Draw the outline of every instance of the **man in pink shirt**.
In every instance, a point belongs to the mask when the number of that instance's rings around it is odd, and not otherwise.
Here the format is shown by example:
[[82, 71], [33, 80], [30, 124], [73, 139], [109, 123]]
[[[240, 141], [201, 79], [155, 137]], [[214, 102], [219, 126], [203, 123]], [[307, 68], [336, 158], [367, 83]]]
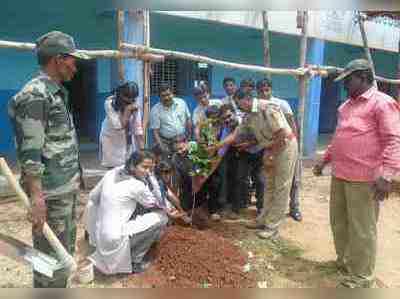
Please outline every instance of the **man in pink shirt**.
[[349, 287], [370, 287], [375, 285], [374, 271], [375, 267], [377, 240], [377, 223], [380, 203], [386, 198], [391, 187], [391, 179], [400, 172], [400, 108], [393, 98], [377, 90], [373, 83], [374, 78], [368, 61], [363, 59], [356, 59], [349, 63], [341, 75], [337, 77], [335, 81], [343, 80], [349, 98], [338, 108], [338, 122], [335, 134], [323, 158], [314, 166], [313, 173], [320, 176], [324, 167], [328, 163], [332, 163], [332, 173], [330, 211], [330, 220], [337, 257], [337, 266], [345, 274], [340, 286]]

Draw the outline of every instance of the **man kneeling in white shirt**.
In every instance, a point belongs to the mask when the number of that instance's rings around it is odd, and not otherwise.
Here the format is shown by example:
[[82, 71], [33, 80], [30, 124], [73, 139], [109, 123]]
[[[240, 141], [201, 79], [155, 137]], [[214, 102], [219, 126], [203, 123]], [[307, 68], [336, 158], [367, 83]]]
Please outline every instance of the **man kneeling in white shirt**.
[[176, 211], [173, 207], [161, 194], [159, 184], [151, 172], [154, 158], [152, 154], [146, 151], [139, 151], [132, 154], [123, 167], [118, 167], [109, 171], [90, 193], [85, 215], [85, 222], [90, 244], [96, 247], [96, 251], [89, 258], [100, 271], [105, 274], [128, 273], [141, 273], [150, 265], [145, 256], [153, 243], [159, 240], [162, 232], [168, 221], [168, 216], [175, 219], [181, 217], [182, 213]]

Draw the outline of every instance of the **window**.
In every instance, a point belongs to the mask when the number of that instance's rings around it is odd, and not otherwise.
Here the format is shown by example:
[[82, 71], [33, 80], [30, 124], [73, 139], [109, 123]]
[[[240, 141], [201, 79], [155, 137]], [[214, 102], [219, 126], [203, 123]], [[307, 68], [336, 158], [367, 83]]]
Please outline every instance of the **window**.
[[167, 59], [163, 62], [161, 62], [152, 64], [152, 69], [150, 83], [150, 91], [151, 95], [159, 95], [159, 88], [162, 83], [169, 83], [172, 87], [175, 94], [177, 91], [177, 60], [173, 59]]
[[211, 66], [205, 63], [201, 63], [179, 59], [164, 59], [166, 61], [152, 64], [152, 72], [150, 80], [150, 89], [151, 95], [159, 95], [159, 86], [164, 82], [168, 83], [172, 86], [174, 94], [182, 96], [183, 95], [190, 95], [194, 86], [196, 86], [202, 81], [208, 83], [211, 90]]
[[194, 63], [193, 68], [194, 66], [194, 86], [198, 86], [201, 82], [206, 82], [211, 90], [211, 82], [210, 67], [207, 63], [203, 63], [199, 62], [200, 63]]

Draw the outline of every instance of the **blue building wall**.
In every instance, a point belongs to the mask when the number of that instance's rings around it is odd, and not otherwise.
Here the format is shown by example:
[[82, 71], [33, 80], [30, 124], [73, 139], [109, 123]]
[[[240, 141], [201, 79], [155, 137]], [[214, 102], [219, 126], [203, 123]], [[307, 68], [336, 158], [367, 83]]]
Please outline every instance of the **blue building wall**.
[[[156, 47], [168, 49], [179, 50], [234, 62], [259, 65], [263, 65], [263, 55], [262, 32], [256, 29], [233, 26], [158, 14], [152, 14], [151, 22], [151, 44]], [[339, 104], [344, 101], [346, 95], [339, 83], [336, 92], [325, 92], [326, 84], [326, 79], [316, 78], [310, 82], [306, 106], [304, 142], [304, 148], [306, 156], [312, 156], [316, 148], [320, 124], [324, 127], [328, 127], [326, 132], [333, 132], [336, 119], [336, 109]], [[362, 48], [334, 42], [324, 42], [314, 39], [309, 39], [307, 62], [313, 64], [331, 65], [344, 67], [351, 59], [364, 57], [364, 53]], [[271, 32], [271, 59], [273, 67], [286, 68], [296, 68], [299, 64], [299, 37]], [[298, 83], [296, 79], [290, 76], [272, 76], [273, 88], [273, 94], [288, 101], [295, 113], [297, 113], [298, 97]], [[263, 77], [263, 75], [252, 72], [230, 69], [221, 67], [213, 67], [211, 84], [213, 96], [221, 98], [224, 94], [222, 86], [223, 78], [227, 76], [234, 77], [238, 82], [242, 79], [249, 77], [256, 79]], [[394, 78], [396, 73], [397, 59], [397, 54], [375, 50], [372, 55], [375, 62], [377, 74]], [[189, 104], [193, 106], [193, 99], [186, 93]], [[324, 126], [327, 121], [330, 126]]]
[[[336, 125], [337, 117], [337, 108], [346, 100], [346, 94], [341, 83], [336, 83], [328, 79], [323, 79], [323, 85], [321, 98], [320, 129], [320, 133], [332, 133]], [[347, 63], [354, 59], [361, 58], [365, 58], [364, 49], [361, 47], [357, 47], [339, 43], [329, 42], [325, 41], [325, 46], [324, 65], [329, 65], [334, 66], [345, 67]], [[379, 75], [391, 78], [396, 78], [398, 54], [394, 53], [371, 49], [372, 55], [374, 62], [376, 73]]]
[[[167, 49], [185, 51], [192, 53], [209, 56], [215, 58], [239, 63], [263, 65], [262, 35], [260, 30], [253, 29], [201, 21], [194, 21], [190, 19], [158, 14], [152, 14], [151, 23], [151, 42], [152, 46]], [[271, 33], [271, 47], [272, 67], [292, 68], [298, 65], [298, 50], [299, 41], [298, 37], [275, 33]], [[227, 76], [232, 76], [238, 81], [244, 78], [250, 77], [256, 79], [262, 78], [263, 74], [246, 71], [236, 70], [220, 67], [213, 67], [212, 78], [212, 91], [215, 96], [224, 96], [222, 85], [223, 78]], [[295, 79], [288, 76], [273, 76], [274, 91], [276, 96], [286, 98], [297, 98], [297, 83]]]
[[[261, 31], [255, 29], [212, 23], [153, 13], [151, 17], [151, 45], [155, 47], [188, 52], [239, 63], [261, 65], [263, 64], [262, 36]], [[272, 33], [271, 38], [272, 67], [293, 68], [298, 65], [298, 50], [299, 41], [298, 37]], [[263, 78], [264, 74], [213, 66], [211, 86], [213, 98], [226, 96], [221, 83], [226, 76], [234, 77], [238, 84], [242, 79], [250, 77], [255, 80]], [[296, 79], [288, 76], [273, 76], [274, 96], [286, 99], [295, 111], [297, 107], [298, 87]], [[185, 99], [191, 111], [195, 108], [196, 103], [188, 89], [187, 93], [179, 96]], [[158, 102], [157, 97], [153, 97], [151, 103], [152, 105]]]
[[[6, 40], [33, 42], [40, 35], [51, 30], [61, 30], [74, 36], [79, 47], [90, 49], [108, 49], [116, 47], [116, 18], [114, 13], [99, 13], [96, 9], [95, 1], [81, 2], [78, 10], [74, 3], [64, 2], [54, 4], [48, 0], [37, 2], [25, 2], [22, 11], [16, 1], [6, 0], [0, 11], [0, 38]], [[253, 29], [151, 13], [151, 45], [160, 48], [185, 51], [209, 56], [234, 62], [262, 65], [263, 59], [261, 31]], [[6, 155], [10, 157], [14, 156], [13, 137], [6, 111], [7, 100], [37, 71], [36, 60], [32, 53], [0, 49], [0, 68], [2, 76], [0, 82], [0, 155]], [[311, 100], [307, 102], [309, 114], [306, 120], [306, 151], [311, 153], [315, 147], [319, 123], [323, 122], [326, 116], [336, 113], [334, 105], [326, 105], [327, 101], [336, 101], [325, 94], [319, 103], [318, 94], [323, 93], [324, 84], [317, 80], [312, 82], [309, 95]], [[104, 117], [104, 100], [110, 93], [117, 77], [116, 64], [107, 59], [99, 59], [97, 65], [97, 81], [98, 91], [96, 99], [92, 104], [93, 110], [91, 116], [91, 135], [97, 137]], [[312, 50], [308, 62], [319, 62], [328, 65], [345, 66], [349, 60], [364, 56], [362, 48], [337, 43], [325, 42], [321, 59], [321, 45], [317, 46], [312, 39], [309, 46]], [[273, 33], [271, 33], [271, 55], [273, 67], [294, 68], [299, 65], [299, 37]], [[296, 79], [288, 76], [272, 76], [274, 95], [287, 100], [296, 113], [298, 98], [298, 83]], [[247, 77], [260, 78], [264, 75], [251, 72], [234, 70], [218, 67], [213, 67], [211, 84], [213, 96], [219, 97], [223, 96], [222, 79], [227, 76], [233, 76], [238, 81]], [[397, 62], [397, 54], [380, 51], [372, 51], [377, 74], [395, 78]], [[187, 94], [179, 95], [184, 98], [192, 109], [197, 105], [187, 90]], [[343, 100], [345, 95], [341, 87], [339, 91], [339, 101]], [[151, 100], [152, 105], [159, 100], [154, 96]], [[330, 110], [319, 114], [327, 106]], [[331, 97], [338, 97], [335, 93]]]
[[[319, 131], [320, 98], [321, 94], [321, 84], [322, 80], [321, 77], [314, 77], [309, 81], [308, 92], [305, 104], [304, 133], [303, 140], [304, 140], [303, 155], [306, 157], [313, 157], [317, 148]], [[308, 51], [307, 64], [322, 65], [324, 60], [325, 44], [324, 40], [314, 39], [310, 39], [308, 45]]]
[[[60, 30], [73, 36], [79, 48], [94, 49], [106, 49], [115, 48], [116, 34], [115, 16], [111, 14], [100, 14], [97, 10], [95, 1], [84, 1], [79, 3], [79, 9], [77, 9], [76, 3], [67, 1], [59, 2], [44, 0], [37, 2], [24, 2], [22, 10], [19, 1], [4, 0], [0, 12], [0, 39], [5, 40], [28, 42], [34, 42], [37, 37], [51, 30]], [[16, 156], [13, 141], [13, 133], [10, 126], [6, 108], [8, 100], [36, 73], [38, 69], [34, 53], [7, 49], [0, 49], [0, 71], [1, 75], [0, 86], [0, 154], [12, 159]], [[110, 93], [110, 78], [111, 74], [110, 60], [100, 59], [97, 64], [98, 69], [97, 74], [98, 95], [92, 104], [93, 109], [89, 116], [91, 125], [89, 128], [92, 136], [97, 136], [104, 113], [103, 108], [104, 97]]]

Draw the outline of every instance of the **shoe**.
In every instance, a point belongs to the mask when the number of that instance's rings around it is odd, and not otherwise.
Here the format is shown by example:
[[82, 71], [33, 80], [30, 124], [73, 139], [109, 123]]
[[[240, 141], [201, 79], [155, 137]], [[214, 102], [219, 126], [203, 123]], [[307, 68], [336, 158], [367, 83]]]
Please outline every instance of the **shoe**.
[[240, 219], [240, 215], [237, 213], [232, 211], [227, 214], [227, 218], [230, 220], [236, 220]]
[[251, 229], [259, 229], [263, 230], [266, 229], [266, 226], [257, 222], [258, 221], [252, 221], [248, 223], [245, 226], [246, 228]]
[[340, 262], [335, 261], [337, 262], [335, 262], [337, 270], [340, 274], [345, 276], [349, 274], [349, 272], [345, 264]]
[[343, 282], [339, 282], [336, 286], [335, 288], [351, 288], [347, 283]]
[[228, 217], [228, 216], [230, 213], [230, 211], [225, 209], [221, 211], [220, 214], [222, 218], [224, 218]]
[[150, 262], [143, 261], [138, 263], [133, 263], [132, 266], [132, 272], [138, 274], [138, 273], [142, 273], [147, 270], [150, 266]]
[[348, 276], [343, 279], [340, 282], [336, 287], [337, 288], [375, 288], [379, 287], [377, 284], [376, 279], [368, 280], [359, 280], [358, 278], [354, 279], [352, 277]]
[[84, 239], [87, 241], [89, 241], [89, 234], [87, 230], [85, 230], [84, 233]]
[[300, 211], [293, 211], [295, 212], [291, 212], [290, 211], [289, 216], [292, 217], [295, 221], [300, 222], [302, 221], [302, 215]]
[[256, 234], [259, 238], [264, 239], [270, 239], [276, 237], [278, 233], [278, 230], [265, 229], [263, 230], [256, 233]]
[[221, 220], [221, 216], [217, 213], [214, 213], [210, 215], [210, 219], [214, 221], [219, 221]]

